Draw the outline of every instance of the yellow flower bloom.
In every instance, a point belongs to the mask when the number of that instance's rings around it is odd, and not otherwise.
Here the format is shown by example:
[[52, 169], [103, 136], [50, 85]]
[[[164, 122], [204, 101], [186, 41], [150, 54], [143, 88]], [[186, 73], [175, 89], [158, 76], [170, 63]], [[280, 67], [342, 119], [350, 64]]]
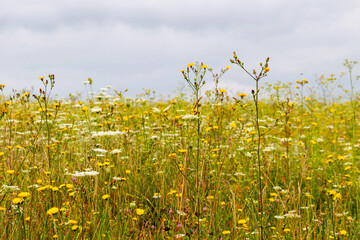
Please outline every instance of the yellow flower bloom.
[[29, 197], [31, 194], [28, 192], [22, 192], [18, 194], [19, 197], [24, 198]]
[[270, 68], [268, 67], [267, 66], [264, 70], [265, 73], [270, 71]]
[[347, 235], [347, 231], [345, 230], [341, 230], [340, 233], [342, 235]]
[[5, 172], [8, 174], [13, 174], [14, 172], [14, 170], [9, 170]]
[[187, 67], [191, 67], [195, 65], [194, 63], [189, 63], [187, 66]]
[[77, 221], [75, 220], [69, 220], [69, 224], [77, 224]]
[[240, 219], [242, 220], [238, 220], [238, 224], [245, 224], [247, 221], [244, 219]]
[[12, 201], [13, 204], [20, 204], [25, 201], [24, 200], [23, 198], [14, 198]]
[[107, 200], [110, 196], [111, 195], [103, 195], [102, 198], [103, 200]]
[[78, 225], [74, 225], [71, 229], [74, 231], [78, 229], [79, 226]]
[[223, 231], [222, 234], [227, 235], [231, 233], [231, 231], [226, 230], [228, 231]]
[[49, 215], [53, 215], [57, 213], [58, 211], [59, 213], [59, 208], [55, 207], [51, 208], [47, 211], [48, 216]]
[[139, 215], [143, 215], [145, 212], [145, 210], [141, 209], [136, 209], [136, 214]]

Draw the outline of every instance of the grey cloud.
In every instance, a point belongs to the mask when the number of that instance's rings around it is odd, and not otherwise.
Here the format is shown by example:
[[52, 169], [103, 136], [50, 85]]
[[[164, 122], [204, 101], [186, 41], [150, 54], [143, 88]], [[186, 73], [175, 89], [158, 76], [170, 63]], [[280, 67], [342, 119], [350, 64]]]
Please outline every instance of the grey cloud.
[[[255, 66], [267, 56], [271, 57], [271, 73], [269, 79], [275, 80], [294, 81], [303, 73], [302, 77], [313, 78], [316, 73], [336, 73], [344, 70], [340, 63], [346, 58], [359, 59], [359, 48], [358, 44], [360, 19], [357, 14], [360, 10], [359, 1], [287, 1], [283, 0], [267, 1], [104, 1], [33, 1], [36, 5], [30, 4], [24, 1], [8, 1], [0, 11], [0, 80], [12, 87], [38, 85], [37, 77], [49, 73], [55, 73], [58, 81], [56, 87], [60, 93], [84, 90], [80, 82], [90, 77], [94, 78], [97, 87], [112, 85], [117, 88], [132, 88], [131, 92], [138, 92], [143, 88], [152, 88], [161, 92], [171, 92], [183, 81], [179, 72], [188, 63], [196, 60], [203, 61], [216, 69], [229, 65], [229, 59], [235, 49], [249, 67]], [[223, 79], [224, 86], [238, 86], [246, 89], [253, 83], [238, 69], [232, 69]]]

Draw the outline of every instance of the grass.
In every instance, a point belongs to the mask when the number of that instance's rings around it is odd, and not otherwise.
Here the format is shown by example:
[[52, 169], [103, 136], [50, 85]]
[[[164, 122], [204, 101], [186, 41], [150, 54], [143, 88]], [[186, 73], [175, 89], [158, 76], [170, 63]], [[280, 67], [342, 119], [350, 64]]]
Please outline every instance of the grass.
[[[229, 68], [218, 74], [211, 72], [216, 84], [215, 90], [209, 91], [201, 98], [200, 93], [201, 84], [196, 87], [190, 73], [205, 75], [209, 67], [191, 63], [183, 73], [185, 80], [196, 88], [191, 96], [182, 95], [166, 101], [154, 100], [149, 90], [133, 99], [126, 98], [126, 91], [116, 91], [114, 97], [103, 93], [96, 96], [90, 96], [83, 102], [73, 97], [65, 100], [53, 100], [50, 95], [56, 81], [51, 74], [49, 80], [41, 79], [45, 87], [33, 97], [25, 91], [1, 97], [0, 184], [0, 238], [8, 239], [237, 239], [357, 239], [360, 231], [359, 216], [360, 185], [359, 146], [359, 96], [353, 84], [350, 93], [327, 96], [334, 91], [334, 82], [341, 81], [334, 76], [320, 78], [319, 87], [326, 95], [307, 91], [308, 81], [304, 79], [293, 83], [266, 83], [259, 79], [255, 93], [242, 93], [231, 99], [226, 90], [218, 88], [219, 79]], [[92, 80], [85, 82], [91, 89]], [[267, 62], [261, 69], [267, 68]]]

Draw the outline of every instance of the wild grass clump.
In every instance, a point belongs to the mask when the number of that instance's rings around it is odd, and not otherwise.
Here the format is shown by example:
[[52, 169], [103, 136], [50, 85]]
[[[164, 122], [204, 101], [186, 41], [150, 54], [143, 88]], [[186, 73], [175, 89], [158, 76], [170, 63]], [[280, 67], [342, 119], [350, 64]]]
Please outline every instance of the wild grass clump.
[[[232, 63], [248, 73], [254, 82], [254, 90], [231, 97], [227, 90], [221, 88], [220, 78], [230, 70], [229, 65], [217, 73], [205, 64], [191, 63], [181, 71], [193, 94], [187, 98], [182, 94], [169, 100], [156, 101], [149, 89], [135, 98], [127, 98], [127, 90], [116, 90], [111, 96], [106, 88], [102, 93], [87, 93], [87, 99], [83, 100], [73, 97], [58, 100], [51, 98], [51, 90], [56, 86], [54, 74], [40, 78], [44, 86], [38, 93], [15, 91], [9, 96], [1, 95], [0, 147], [0, 237], [4, 239], [216, 239], [358, 239], [360, 230], [359, 137], [359, 94], [356, 90], [353, 69], [356, 65], [356, 61], [345, 61], [348, 75], [320, 77], [318, 89], [323, 93], [308, 90], [309, 80], [303, 79], [288, 83], [266, 83], [265, 77], [271, 73], [269, 58], [256, 70], [250, 71], [234, 52]], [[215, 83], [215, 89], [202, 94], [201, 90], [205, 80], [210, 75]], [[338, 82], [349, 76], [351, 89], [338, 94]], [[83, 83], [92, 91], [92, 78]], [[0, 85], [1, 92], [6, 85]]]

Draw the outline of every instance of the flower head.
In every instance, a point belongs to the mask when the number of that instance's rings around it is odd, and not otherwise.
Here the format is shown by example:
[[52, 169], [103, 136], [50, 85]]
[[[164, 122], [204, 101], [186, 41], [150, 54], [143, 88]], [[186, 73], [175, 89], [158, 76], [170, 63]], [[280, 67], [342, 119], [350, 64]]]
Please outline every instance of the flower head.
[[57, 213], [58, 211], [59, 213], [59, 208], [55, 207], [51, 208], [47, 211], [48, 216], [49, 215], [53, 215]]
[[143, 215], [145, 212], [145, 210], [143, 209], [136, 209], [136, 214], [139, 215]]
[[20, 204], [25, 201], [24, 200], [23, 198], [14, 198], [12, 201], [13, 204]]

